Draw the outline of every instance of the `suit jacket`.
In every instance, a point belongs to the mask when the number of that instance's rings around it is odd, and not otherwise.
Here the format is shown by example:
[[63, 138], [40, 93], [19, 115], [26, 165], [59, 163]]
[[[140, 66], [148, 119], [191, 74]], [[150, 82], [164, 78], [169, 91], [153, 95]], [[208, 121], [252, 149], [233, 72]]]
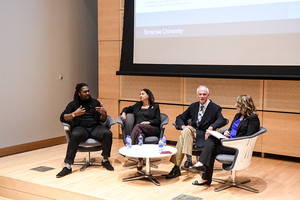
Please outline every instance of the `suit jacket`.
[[214, 130], [223, 126], [226, 125], [226, 120], [223, 116], [221, 112], [222, 110], [220, 106], [210, 101], [200, 122], [198, 126], [197, 127], [198, 114], [200, 102], [196, 102], [191, 104], [183, 113], [176, 117], [176, 125], [179, 127], [183, 126], [181, 125], [186, 125], [186, 121], [191, 118], [192, 127], [196, 128], [196, 146], [201, 147], [203, 147], [205, 142], [205, 133], [207, 129], [211, 126], [215, 129]]
[[[149, 114], [149, 119], [150, 125], [154, 126], [156, 130], [156, 133], [160, 133], [160, 126], [161, 122], [160, 117], [160, 111], [159, 104], [155, 103], [154, 103], [150, 105], [148, 110]], [[142, 105], [143, 105], [142, 101], [140, 101], [135, 104], [131, 106], [127, 107], [124, 108], [121, 113], [122, 114], [123, 112], [128, 113], [133, 113], [136, 120], [136, 116], [138, 111], [141, 110]], [[136, 125], [136, 121], [135, 121], [134, 125]]]
[[[254, 114], [247, 116], [239, 123], [237, 130], [236, 137], [248, 136], [253, 134], [259, 131], [260, 123], [258, 116]], [[234, 118], [229, 129], [228, 130], [230, 133], [233, 123], [242, 116], [241, 115], [240, 113], [237, 113]]]

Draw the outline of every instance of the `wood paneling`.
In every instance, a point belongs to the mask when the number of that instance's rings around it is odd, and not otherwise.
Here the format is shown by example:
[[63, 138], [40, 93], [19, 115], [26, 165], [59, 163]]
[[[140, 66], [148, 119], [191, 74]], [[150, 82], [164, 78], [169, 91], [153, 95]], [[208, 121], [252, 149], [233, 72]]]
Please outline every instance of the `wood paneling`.
[[120, 36], [119, 35], [120, 31], [119, 28], [120, 30], [119, 24], [120, 26], [119, 10], [120, 4], [119, 0], [98, 0], [98, 27], [99, 41], [112, 40], [119, 40]]
[[264, 108], [265, 110], [278, 111], [291, 112], [295, 112], [300, 113], [300, 105], [299, 101], [300, 97], [300, 81], [291, 81], [271, 80], [266, 80], [265, 83], [265, 91]]
[[269, 112], [263, 112], [263, 124], [267, 131], [263, 136], [262, 145], [262, 151], [266, 153], [270, 153], [275, 154], [291, 156], [300, 157], [300, 139], [299, 135], [300, 123], [300, 115], [298, 114], [279, 113]]
[[180, 130], [176, 130], [172, 123], [175, 122], [177, 116], [183, 112], [183, 106], [169, 105], [164, 104], [160, 104], [160, 109], [161, 113], [163, 113], [167, 114], [169, 118], [169, 122], [166, 127], [165, 129], [165, 133], [167, 140], [174, 141], [178, 141], [178, 139], [180, 135]]
[[108, 115], [112, 117], [115, 120], [116, 124], [111, 127], [111, 131], [112, 131], [114, 139], [115, 138], [119, 138], [118, 126], [117, 121], [119, 111], [118, 110], [119, 101], [118, 100], [106, 99], [98, 99], [103, 105], [103, 106], [106, 110]]
[[119, 87], [120, 85], [119, 80], [120, 80], [119, 76], [116, 76], [116, 71], [120, 70], [119, 69], [120, 51], [120, 46], [119, 41], [114, 41], [110, 42], [99, 42], [99, 98], [119, 99]]
[[258, 109], [262, 109], [263, 95], [263, 80], [252, 80], [230, 79], [223, 79], [201, 78], [186, 78], [184, 87], [185, 95], [184, 104], [189, 104], [197, 100], [196, 95], [196, 90], [200, 85], [204, 85], [208, 87], [210, 91], [210, 99], [222, 107], [235, 108], [235, 100], [239, 95], [246, 94], [250, 95], [253, 99]]
[[183, 89], [182, 78], [172, 77], [150, 77], [130, 76], [121, 76], [120, 97], [123, 100], [137, 100], [140, 92], [144, 87], [151, 90], [155, 98], [155, 101], [161, 103], [161, 102], [168, 103], [175, 103], [179, 104], [182, 103], [182, 99]]

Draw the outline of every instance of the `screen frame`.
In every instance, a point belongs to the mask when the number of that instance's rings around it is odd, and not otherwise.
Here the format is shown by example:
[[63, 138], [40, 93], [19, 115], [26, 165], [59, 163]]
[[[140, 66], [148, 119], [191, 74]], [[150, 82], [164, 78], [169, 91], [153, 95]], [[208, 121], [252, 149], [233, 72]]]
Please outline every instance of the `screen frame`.
[[122, 47], [120, 65], [120, 69], [116, 73], [116, 75], [150, 76], [180, 77], [214, 78], [223, 78], [246, 79], [256, 79], [279, 80], [300, 80], [300, 66], [276, 65], [198, 65], [154, 64], [139, 64], [133, 63], [134, 33], [134, 0], [125, 0], [124, 12], [123, 33]]

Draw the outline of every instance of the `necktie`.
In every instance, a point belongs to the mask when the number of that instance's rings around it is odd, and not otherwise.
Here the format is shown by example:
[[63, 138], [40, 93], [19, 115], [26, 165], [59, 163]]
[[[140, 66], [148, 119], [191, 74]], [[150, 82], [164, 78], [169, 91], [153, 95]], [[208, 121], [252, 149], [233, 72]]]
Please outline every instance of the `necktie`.
[[203, 109], [204, 107], [205, 106], [201, 105], [199, 110], [198, 119], [198, 124], [200, 122], [203, 116]]

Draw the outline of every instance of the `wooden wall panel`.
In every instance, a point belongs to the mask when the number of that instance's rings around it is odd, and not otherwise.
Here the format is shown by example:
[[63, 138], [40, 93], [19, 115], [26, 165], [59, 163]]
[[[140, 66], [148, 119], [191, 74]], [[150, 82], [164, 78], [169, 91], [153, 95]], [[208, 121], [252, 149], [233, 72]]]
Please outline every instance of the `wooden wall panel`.
[[[118, 108], [119, 102], [118, 100], [106, 99], [98, 99], [103, 105], [103, 106], [106, 110], [108, 115], [112, 117], [115, 121], [116, 123], [118, 116]], [[117, 122], [116, 124], [112, 126], [111, 130], [114, 138], [119, 138], [119, 132]]]
[[119, 41], [114, 41], [110, 42], [99, 42], [99, 98], [119, 99], [119, 92], [120, 80], [119, 76], [116, 76], [116, 71], [119, 70], [120, 51], [119, 47], [120, 49]]
[[262, 151], [266, 153], [270, 153], [275, 154], [291, 156], [300, 157], [300, 139], [299, 135], [300, 123], [300, 115], [298, 114], [277, 113], [271, 112], [263, 112], [263, 124], [267, 131], [263, 136], [262, 145]]
[[121, 76], [120, 99], [125, 100], [138, 100], [140, 91], [144, 88], [147, 88], [151, 90], [155, 98], [155, 102], [174, 103], [182, 103], [182, 97], [183, 91], [182, 82], [183, 78], [171, 77], [150, 77], [130, 76]]
[[292, 81], [270, 80], [266, 80], [265, 83], [265, 90], [264, 109], [267, 110], [278, 111], [291, 112], [295, 112], [300, 113], [300, 81]]
[[98, 29], [99, 41], [110, 40], [119, 40], [120, 29], [119, 24], [120, 26], [119, 10], [120, 4], [119, 0], [98, 0]]
[[253, 99], [258, 109], [260, 110], [262, 109], [263, 93], [263, 80], [252, 80], [230, 79], [223, 79], [201, 78], [186, 78], [184, 88], [185, 93], [184, 98], [184, 104], [189, 104], [197, 100], [196, 95], [196, 90], [199, 85], [204, 85], [208, 87], [210, 91], [210, 99], [214, 102], [223, 107], [234, 108], [235, 103], [237, 96], [244, 94], [250, 95]]
[[167, 114], [169, 118], [169, 122], [166, 127], [165, 132], [165, 133], [167, 140], [173, 141], [177, 141], [180, 135], [180, 131], [175, 129], [175, 127], [171, 124], [174, 122], [175, 122], [177, 116], [183, 112], [183, 106], [169, 105], [164, 104], [160, 104], [160, 109], [161, 113], [163, 113]]

